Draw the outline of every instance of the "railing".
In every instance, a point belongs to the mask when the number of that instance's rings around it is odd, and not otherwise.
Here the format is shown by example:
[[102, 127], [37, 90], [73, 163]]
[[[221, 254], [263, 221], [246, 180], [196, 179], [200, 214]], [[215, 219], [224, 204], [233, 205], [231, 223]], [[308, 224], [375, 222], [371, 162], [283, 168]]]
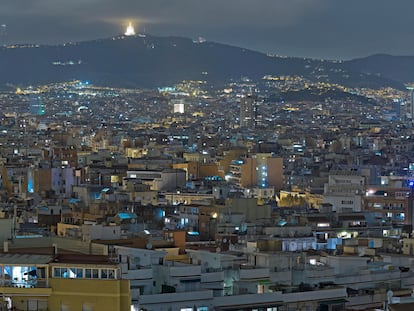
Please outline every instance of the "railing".
[[47, 282], [45, 279], [29, 280], [11, 280], [6, 279], [4, 282], [0, 279], [0, 286], [3, 287], [26, 288], [48, 288]]
[[151, 268], [149, 269], [144, 269], [132, 270], [128, 270], [127, 273], [123, 273], [122, 276], [123, 279], [136, 280], [152, 279], [153, 275], [153, 269]]

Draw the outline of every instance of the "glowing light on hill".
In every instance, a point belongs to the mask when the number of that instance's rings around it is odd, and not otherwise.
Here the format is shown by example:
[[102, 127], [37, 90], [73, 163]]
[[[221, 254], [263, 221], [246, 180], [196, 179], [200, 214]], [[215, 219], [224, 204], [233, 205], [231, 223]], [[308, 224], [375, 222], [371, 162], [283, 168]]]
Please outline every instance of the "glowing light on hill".
[[129, 24], [127, 28], [126, 29], [125, 36], [134, 36], [136, 34], [135, 31], [134, 27], [133, 27], [131, 22], [129, 22]]

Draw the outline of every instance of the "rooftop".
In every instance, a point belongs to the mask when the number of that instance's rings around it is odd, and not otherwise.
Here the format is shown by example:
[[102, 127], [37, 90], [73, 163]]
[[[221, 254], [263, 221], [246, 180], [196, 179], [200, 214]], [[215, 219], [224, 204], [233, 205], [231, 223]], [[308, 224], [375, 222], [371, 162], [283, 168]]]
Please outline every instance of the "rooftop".
[[18, 254], [2, 253], [4, 254], [0, 254], [0, 264], [7, 265], [5, 264], [14, 265], [27, 265], [48, 264], [53, 258], [54, 257], [49, 255], [27, 254]]

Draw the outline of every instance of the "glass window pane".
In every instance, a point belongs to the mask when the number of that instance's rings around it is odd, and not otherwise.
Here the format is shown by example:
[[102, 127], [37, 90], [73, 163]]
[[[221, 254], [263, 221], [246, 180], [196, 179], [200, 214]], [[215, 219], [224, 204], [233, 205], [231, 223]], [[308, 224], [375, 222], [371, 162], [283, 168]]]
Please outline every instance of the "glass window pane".
[[110, 279], [114, 279], [115, 277], [115, 271], [112, 269], [108, 269], [108, 278]]
[[56, 277], [60, 277], [60, 269], [58, 268], [54, 268], [54, 272], [53, 276]]
[[61, 268], [61, 277], [63, 278], [67, 278], [69, 277], [68, 270], [67, 268]]
[[81, 268], [77, 268], [76, 273], [76, 277], [79, 278], [83, 278], [83, 269]]

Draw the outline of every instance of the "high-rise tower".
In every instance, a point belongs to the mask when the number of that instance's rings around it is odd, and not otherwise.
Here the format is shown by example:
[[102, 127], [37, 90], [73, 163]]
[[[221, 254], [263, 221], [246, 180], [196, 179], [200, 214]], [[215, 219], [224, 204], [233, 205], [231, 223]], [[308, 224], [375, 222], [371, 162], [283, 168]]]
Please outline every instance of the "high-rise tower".
[[6, 24], [2, 24], [1, 26], [0, 24], [0, 46], [5, 46], [6, 44], [7, 30], [7, 26]]
[[412, 86], [406, 88], [410, 91], [410, 96], [409, 109], [408, 113], [411, 115], [409, 116], [412, 122], [414, 122], [414, 87]]
[[256, 101], [255, 97], [251, 94], [242, 97], [240, 103], [240, 127], [254, 129], [256, 125], [257, 110]]

